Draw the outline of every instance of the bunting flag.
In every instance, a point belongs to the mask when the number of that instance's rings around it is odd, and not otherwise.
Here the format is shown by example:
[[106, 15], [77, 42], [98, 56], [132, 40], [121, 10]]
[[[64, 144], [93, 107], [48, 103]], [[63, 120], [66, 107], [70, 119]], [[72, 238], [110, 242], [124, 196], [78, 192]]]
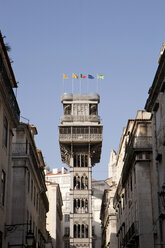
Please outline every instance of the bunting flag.
[[78, 78], [78, 76], [77, 75], [73, 73], [73, 78], [79, 79]]
[[69, 79], [69, 77], [64, 74], [63, 75], [63, 79]]
[[97, 74], [97, 79], [104, 79], [104, 75]]
[[88, 75], [88, 79], [94, 79], [95, 77], [89, 74]]
[[85, 80], [86, 76], [82, 74], [81, 74], [80, 73], [80, 78], [84, 78]]

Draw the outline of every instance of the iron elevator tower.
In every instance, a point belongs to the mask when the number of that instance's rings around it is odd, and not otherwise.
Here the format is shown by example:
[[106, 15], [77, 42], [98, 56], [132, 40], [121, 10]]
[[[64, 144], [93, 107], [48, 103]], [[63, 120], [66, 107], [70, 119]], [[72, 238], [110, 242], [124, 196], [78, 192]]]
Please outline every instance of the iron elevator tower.
[[100, 118], [98, 115], [98, 105], [100, 101], [100, 98], [98, 94], [79, 95], [75, 95], [67, 93], [64, 93], [61, 98], [64, 112], [61, 118], [61, 123], [59, 126], [59, 138], [61, 157], [62, 161], [67, 164], [70, 168], [71, 181], [70, 184], [70, 200], [71, 204], [70, 219], [70, 248], [80, 248], [85, 247], [92, 248], [92, 186], [91, 182], [92, 178], [92, 166], [93, 166], [100, 161], [100, 157], [102, 144], [102, 131], [103, 127], [100, 123]]

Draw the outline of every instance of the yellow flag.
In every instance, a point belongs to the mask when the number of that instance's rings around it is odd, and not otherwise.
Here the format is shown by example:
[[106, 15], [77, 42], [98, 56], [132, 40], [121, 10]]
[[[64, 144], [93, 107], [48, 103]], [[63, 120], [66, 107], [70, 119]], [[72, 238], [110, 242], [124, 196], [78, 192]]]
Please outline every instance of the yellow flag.
[[73, 73], [73, 78], [79, 79], [78, 78], [78, 76], [77, 75]]
[[63, 75], [63, 79], [69, 79], [69, 77], [64, 74]]

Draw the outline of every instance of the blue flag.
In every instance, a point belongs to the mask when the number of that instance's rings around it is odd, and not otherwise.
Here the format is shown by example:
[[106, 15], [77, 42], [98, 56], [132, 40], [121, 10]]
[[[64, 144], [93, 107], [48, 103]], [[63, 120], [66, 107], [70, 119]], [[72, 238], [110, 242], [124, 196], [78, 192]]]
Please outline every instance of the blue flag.
[[88, 75], [89, 80], [90, 79], [94, 79], [95, 77], [89, 74]]

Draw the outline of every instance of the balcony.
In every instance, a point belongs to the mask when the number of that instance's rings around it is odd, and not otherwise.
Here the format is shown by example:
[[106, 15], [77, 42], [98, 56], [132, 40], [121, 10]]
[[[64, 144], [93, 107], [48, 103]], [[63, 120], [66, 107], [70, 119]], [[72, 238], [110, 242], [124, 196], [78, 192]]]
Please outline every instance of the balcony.
[[60, 123], [67, 122], [96, 122], [100, 123], [101, 119], [100, 116], [94, 115], [81, 115], [77, 116], [73, 115], [63, 115], [60, 120], [62, 122]]
[[26, 143], [13, 143], [12, 146], [12, 154], [16, 156], [25, 156], [29, 154], [30, 146], [30, 144]]
[[128, 231], [124, 237], [122, 243], [123, 247], [136, 247], [134, 248], [138, 247], [138, 238], [139, 234], [138, 227], [138, 222], [136, 222], [132, 223], [132, 224]]

